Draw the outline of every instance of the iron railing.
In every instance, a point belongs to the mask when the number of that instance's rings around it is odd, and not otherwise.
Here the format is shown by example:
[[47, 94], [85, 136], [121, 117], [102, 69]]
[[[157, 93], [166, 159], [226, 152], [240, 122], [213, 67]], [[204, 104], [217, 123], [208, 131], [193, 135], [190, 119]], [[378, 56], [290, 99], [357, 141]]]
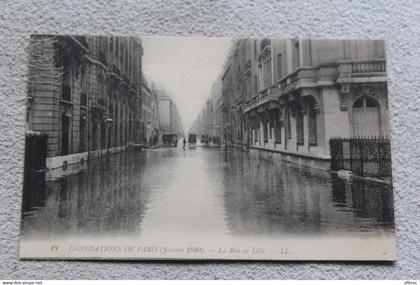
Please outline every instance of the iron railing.
[[392, 180], [391, 152], [390, 147], [390, 139], [383, 137], [362, 137], [358, 138], [334, 138], [330, 139], [331, 163], [331, 169], [335, 171], [344, 170], [349, 170], [358, 176], [375, 178], [391, 182]]

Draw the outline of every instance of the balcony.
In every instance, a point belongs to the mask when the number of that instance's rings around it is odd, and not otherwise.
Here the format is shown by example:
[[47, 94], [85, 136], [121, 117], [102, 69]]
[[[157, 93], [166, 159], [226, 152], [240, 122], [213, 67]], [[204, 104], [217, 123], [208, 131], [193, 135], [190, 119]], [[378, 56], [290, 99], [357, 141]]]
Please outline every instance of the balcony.
[[332, 68], [327, 66], [322, 67], [301, 67], [286, 76], [282, 78], [278, 81], [278, 86], [282, 94], [287, 93], [294, 89], [302, 87], [309, 87], [316, 84], [320, 80], [324, 81], [329, 79], [331, 81], [335, 76], [335, 67]]
[[323, 86], [333, 86], [337, 84], [348, 83], [381, 82], [386, 81], [386, 63], [385, 59], [372, 59], [370, 60], [346, 60], [335, 62], [324, 63], [318, 66], [302, 66], [278, 80], [276, 84], [255, 94], [251, 99], [246, 102], [246, 112], [269, 102], [280, 98], [284, 95], [289, 94], [294, 91], [299, 89], [316, 88]]
[[92, 98], [91, 103], [91, 105], [92, 109], [98, 109], [96, 110], [106, 111], [107, 107], [106, 109], [107, 104], [105, 99], [101, 98]]
[[244, 107], [245, 107], [244, 112], [245, 113], [262, 106], [265, 105], [266, 107], [270, 107], [269, 105], [273, 102], [277, 102], [278, 89], [274, 86], [272, 86], [263, 90], [262, 90], [253, 96], [247, 101], [245, 102]]
[[339, 61], [337, 64], [338, 71], [337, 82], [340, 83], [363, 82], [370, 81], [368, 82], [382, 81], [386, 80], [386, 60], [382, 58], [378, 59], [362, 60], [351, 60]]

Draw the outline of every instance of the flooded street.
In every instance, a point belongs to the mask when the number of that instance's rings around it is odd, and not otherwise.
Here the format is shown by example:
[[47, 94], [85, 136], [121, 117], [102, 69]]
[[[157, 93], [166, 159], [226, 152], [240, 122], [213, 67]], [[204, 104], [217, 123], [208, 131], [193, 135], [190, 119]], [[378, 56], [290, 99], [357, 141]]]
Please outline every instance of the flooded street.
[[354, 234], [372, 236], [393, 231], [392, 189], [377, 185], [345, 182], [326, 172], [298, 168], [289, 164], [275, 165], [269, 162], [257, 159], [244, 152], [188, 145], [185, 152], [180, 148], [153, 149], [141, 151], [128, 151], [103, 157], [94, 161], [84, 170], [75, 175], [61, 177], [53, 181], [38, 182], [26, 186], [25, 193], [36, 190], [33, 186], [43, 185], [42, 193], [32, 194], [31, 205], [26, 204], [23, 219], [23, 239], [72, 237], [76, 239], [103, 236], [107, 238], [117, 237], [152, 238], [157, 236], [183, 239], [187, 237], [201, 238], [233, 239], [266, 237], [271, 238], [300, 236]]
[[269, 260], [395, 260], [396, 256], [386, 62], [384, 42], [379, 40], [279, 38], [192, 38], [44, 35], [32, 35], [30, 42], [26, 109], [25, 160], [20, 249], [20, 258], [103, 259], [205, 259]]

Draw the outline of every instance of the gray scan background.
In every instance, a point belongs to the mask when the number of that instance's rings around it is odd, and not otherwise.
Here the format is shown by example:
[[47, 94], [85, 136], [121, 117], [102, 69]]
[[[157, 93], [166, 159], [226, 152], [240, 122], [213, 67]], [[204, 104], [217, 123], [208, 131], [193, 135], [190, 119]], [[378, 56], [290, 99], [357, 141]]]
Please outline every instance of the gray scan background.
[[[146, 278], [161, 279], [181, 278], [186, 279], [307, 279], [330, 278], [363, 279], [368, 278], [385, 279], [409, 279], [420, 278], [419, 250], [420, 132], [420, 80], [420, 1], [290, 1], [262, 1], [226, 0], [216, 1], [200, 0], [196, 1], [108, 0], [92, 1], [2, 0], [0, 4], [0, 165], [0, 279], [94, 279], [142, 279]], [[174, 36], [278, 36], [345, 37], [357, 38], [362, 37], [386, 38], [387, 42], [389, 80], [389, 97], [391, 118], [398, 260], [393, 264], [370, 263], [250, 262], [120, 262], [18, 261], [18, 251], [24, 142], [24, 117], [26, 92], [25, 75], [27, 70], [25, 49], [30, 33], [149, 35]]]

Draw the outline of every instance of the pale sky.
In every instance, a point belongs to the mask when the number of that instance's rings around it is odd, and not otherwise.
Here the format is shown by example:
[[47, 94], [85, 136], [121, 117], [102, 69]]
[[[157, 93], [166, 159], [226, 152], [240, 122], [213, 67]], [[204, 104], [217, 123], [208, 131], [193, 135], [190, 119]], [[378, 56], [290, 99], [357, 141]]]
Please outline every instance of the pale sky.
[[211, 87], [213, 83], [221, 72], [231, 44], [231, 38], [203, 38], [181, 37], [142, 37], [142, 42], [144, 50], [143, 61], [143, 72], [149, 83], [154, 82], [157, 88], [165, 90], [172, 98], [175, 102], [179, 111], [185, 132], [187, 132], [194, 121], [210, 95]]

